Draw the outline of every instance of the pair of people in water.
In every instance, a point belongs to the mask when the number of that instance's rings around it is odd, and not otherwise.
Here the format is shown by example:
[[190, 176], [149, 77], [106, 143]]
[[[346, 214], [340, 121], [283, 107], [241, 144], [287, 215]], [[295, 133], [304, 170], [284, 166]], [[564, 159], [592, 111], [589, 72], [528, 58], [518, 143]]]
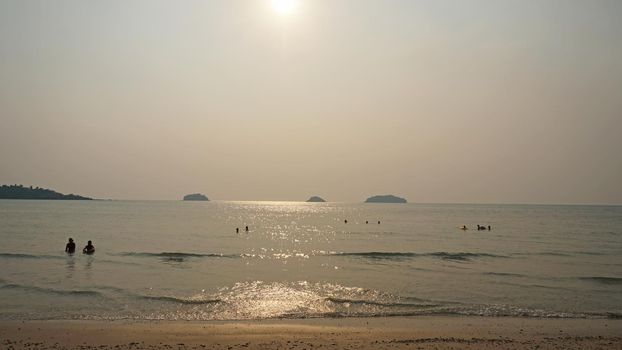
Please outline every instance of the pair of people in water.
[[[245, 228], [246, 233], [247, 232], [249, 232], [249, 228], [247, 225]], [[239, 228], [236, 228], [236, 233], [239, 233]]]
[[[72, 238], [68, 238], [68, 242], [66, 245], [65, 252], [71, 254], [75, 253], [75, 248], [76, 246]], [[93, 242], [89, 240], [87, 244], [83, 249], [83, 254], [92, 254], [95, 252], [95, 248], [92, 243]]]
[[[481, 225], [477, 225], [477, 229], [478, 231], [482, 230], [486, 230], [486, 226]], [[459, 228], [463, 230], [468, 230], [467, 226], [465, 225], [464, 225]], [[491, 231], [491, 227], [489, 224], [487, 227], [487, 230]]]

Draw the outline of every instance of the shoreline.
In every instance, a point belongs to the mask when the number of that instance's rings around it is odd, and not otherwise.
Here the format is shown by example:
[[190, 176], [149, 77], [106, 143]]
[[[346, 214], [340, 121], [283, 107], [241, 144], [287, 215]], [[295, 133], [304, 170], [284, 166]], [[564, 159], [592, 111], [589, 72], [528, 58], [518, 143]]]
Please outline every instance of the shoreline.
[[622, 319], [551, 319], [504, 317], [456, 316], [418, 316], [409, 317], [310, 319], [278, 319], [247, 321], [151, 321], [129, 320], [106, 321], [58, 320], [32, 321], [0, 321], [0, 348], [7, 349], [188, 349], [313, 349], [317, 348], [340, 349], [529, 349], [538, 348], [591, 349], [622, 349]]

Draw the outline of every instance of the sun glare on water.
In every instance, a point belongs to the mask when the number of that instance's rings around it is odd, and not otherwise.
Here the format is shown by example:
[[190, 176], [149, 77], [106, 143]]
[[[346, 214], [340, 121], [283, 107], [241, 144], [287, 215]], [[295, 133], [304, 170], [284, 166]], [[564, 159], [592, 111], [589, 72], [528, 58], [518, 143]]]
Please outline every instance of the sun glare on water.
[[277, 14], [284, 16], [290, 15], [295, 12], [298, 6], [298, 0], [271, 0], [272, 6], [272, 7]]

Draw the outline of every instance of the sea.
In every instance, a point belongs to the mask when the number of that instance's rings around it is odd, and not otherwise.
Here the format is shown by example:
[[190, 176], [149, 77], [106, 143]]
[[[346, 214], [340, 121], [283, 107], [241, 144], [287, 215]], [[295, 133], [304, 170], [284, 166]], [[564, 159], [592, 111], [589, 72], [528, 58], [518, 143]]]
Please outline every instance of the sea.
[[[314, 203], [295, 202], [67, 201], [0, 200], [0, 320], [119, 320], [248, 320], [282, 318], [324, 318], [446, 315], [557, 318], [622, 318], [622, 206]], [[70, 236], [77, 244], [76, 254], [65, 254], [64, 247]], [[97, 251], [92, 255], [81, 254], [81, 249], [91, 239]], [[477, 230], [479, 224], [492, 229]]]

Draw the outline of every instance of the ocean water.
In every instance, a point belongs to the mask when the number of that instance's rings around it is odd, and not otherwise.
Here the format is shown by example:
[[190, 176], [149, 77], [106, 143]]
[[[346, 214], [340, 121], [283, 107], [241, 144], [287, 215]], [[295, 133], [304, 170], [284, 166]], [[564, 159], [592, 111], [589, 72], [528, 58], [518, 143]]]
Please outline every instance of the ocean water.
[[[622, 318], [622, 206], [455, 205], [447, 204], [374, 204], [263, 202], [89, 201], [34, 201], [0, 200], [0, 319], [117, 319], [228, 320], [275, 318], [338, 317], [425, 315], [477, 315], [529, 317]], [[79, 250], [91, 239], [97, 250], [93, 256], [63, 253], [67, 237], [73, 237]], [[476, 231], [476, 224], [491, 225], [492, 231]], [[463, 224], [471, 229], [464, 231], [459, 229]]]

